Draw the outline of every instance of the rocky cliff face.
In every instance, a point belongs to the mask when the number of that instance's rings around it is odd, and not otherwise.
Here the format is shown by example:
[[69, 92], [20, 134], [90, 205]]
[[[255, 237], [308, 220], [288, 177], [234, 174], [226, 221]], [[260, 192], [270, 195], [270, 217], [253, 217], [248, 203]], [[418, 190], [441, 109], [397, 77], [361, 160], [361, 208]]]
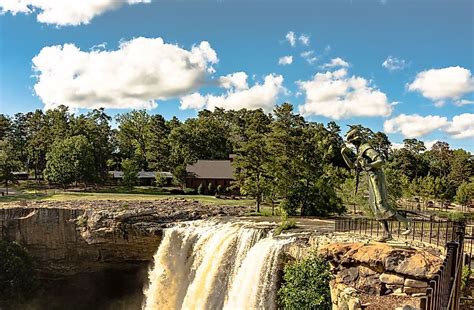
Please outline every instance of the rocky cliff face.
[[172, 222], [201, 219], [213, 216], [237, 216], [249, 211], [244, 207], [221, 207], [204, 205], [194, 201], [178, 200], [161, 200], [150, 202], [106, 201], [44, 202], [15, 205], [5, 205], [0, 207], [0, 235], [3, 240], [16, 241], [24, 245], [34, 258], [41, 273], [45, 276], [61, 276], [81, 272], [98, 270], [105, 267], [124, 267], [128, 265], [146, 264], [150, 262], [160, 242], [162, 229]]

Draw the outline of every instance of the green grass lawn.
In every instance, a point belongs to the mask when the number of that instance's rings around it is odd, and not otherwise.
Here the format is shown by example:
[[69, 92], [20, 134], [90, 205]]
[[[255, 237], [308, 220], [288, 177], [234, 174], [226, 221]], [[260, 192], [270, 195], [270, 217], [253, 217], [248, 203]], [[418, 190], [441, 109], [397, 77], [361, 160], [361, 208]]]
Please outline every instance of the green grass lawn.
[[57, 190], [25, 191], [20, 194], [0, 197], [0, 203], [4, 203], [27, 200], [42, 201], [62, 201], [85, 200], [126, 200], [133, 201], [146, 200], [179, 199], [194, 200], [205, 204], [220, 205], [226, 205], [230, 206], [237, 205], [252, 206], [255, 204], [254, 200], [248, 199], [237, 200], [227, 199], [219, 199], [213, 196], [199, 195], [175, 195], [157, 191], [153, 192], [152, 190], [141, 188], [137, 188], [127, 193], [116, 190], [116, 192], [68, 192]]

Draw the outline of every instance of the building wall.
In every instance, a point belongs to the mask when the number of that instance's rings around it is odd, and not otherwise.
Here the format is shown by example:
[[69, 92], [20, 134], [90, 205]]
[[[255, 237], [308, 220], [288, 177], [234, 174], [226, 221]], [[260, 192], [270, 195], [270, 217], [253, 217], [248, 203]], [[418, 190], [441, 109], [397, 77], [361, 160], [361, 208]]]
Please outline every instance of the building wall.
[[219, 185], [223, 187], [223, 190], [227, 188], [231, 185], [232, 179], [200, 179], [188, 177], [185, 181], [186, 185], [186, 188], [198, 189], [198, 188], [202, 183], [204, 189], [207, 191], [210, 182], [213, 184], [213, 188], [216, 189]]

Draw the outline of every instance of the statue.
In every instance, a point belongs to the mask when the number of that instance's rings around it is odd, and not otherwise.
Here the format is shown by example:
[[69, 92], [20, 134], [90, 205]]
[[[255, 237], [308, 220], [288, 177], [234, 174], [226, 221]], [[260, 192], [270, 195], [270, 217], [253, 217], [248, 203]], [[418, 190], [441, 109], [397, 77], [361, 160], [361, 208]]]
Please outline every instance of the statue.
[[387, 220], [392, 218], [404, 223], [406, 228], [402, 235], [406, 235], [410, 234], [412, 230], [410, 221], [405, 217], [398, 213], [396, 209], [389, 205], [384, 172], [382, 168], [384, 161], [383, 157], [366, 141], [364, 141], [360, 128], [353, 125], [346, 135], [347, 142], [355, 146], [356, 150], [356, 155], [347, 144], [342, 148], [341, 152], [344, 159], [349, 168], [356, 170], [356, 188], [355, 192], [357, 193], [360, 172], [363, 170], [367, 172], [369, 183], [369, 204], [374, 215], [382, 227], [383, 231], [383, 236], [377, 241], [382, 242], [390, 241], [392, 237]]

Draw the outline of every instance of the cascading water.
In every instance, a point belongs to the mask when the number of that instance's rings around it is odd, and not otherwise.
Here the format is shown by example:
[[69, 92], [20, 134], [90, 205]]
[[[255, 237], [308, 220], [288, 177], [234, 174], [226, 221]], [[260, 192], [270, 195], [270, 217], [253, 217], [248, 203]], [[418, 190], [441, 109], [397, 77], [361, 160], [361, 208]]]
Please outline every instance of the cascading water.
[[154, 267], [149, 273], [150, 282], [145, 294], [146, 300], [143, 308], [147, 310], [190, 309], [227, 309], [231, 310], [248, 309], [275, 309], [278, 256], [283, 245], [291, 241], [287, 239], [280, 239], [272, 237], [266, 229], [251, 227], [242, 223], [221, 223], [202, 221], [197, 221], [176, 226], [165, 230], [163, 239], [154, 257]]

